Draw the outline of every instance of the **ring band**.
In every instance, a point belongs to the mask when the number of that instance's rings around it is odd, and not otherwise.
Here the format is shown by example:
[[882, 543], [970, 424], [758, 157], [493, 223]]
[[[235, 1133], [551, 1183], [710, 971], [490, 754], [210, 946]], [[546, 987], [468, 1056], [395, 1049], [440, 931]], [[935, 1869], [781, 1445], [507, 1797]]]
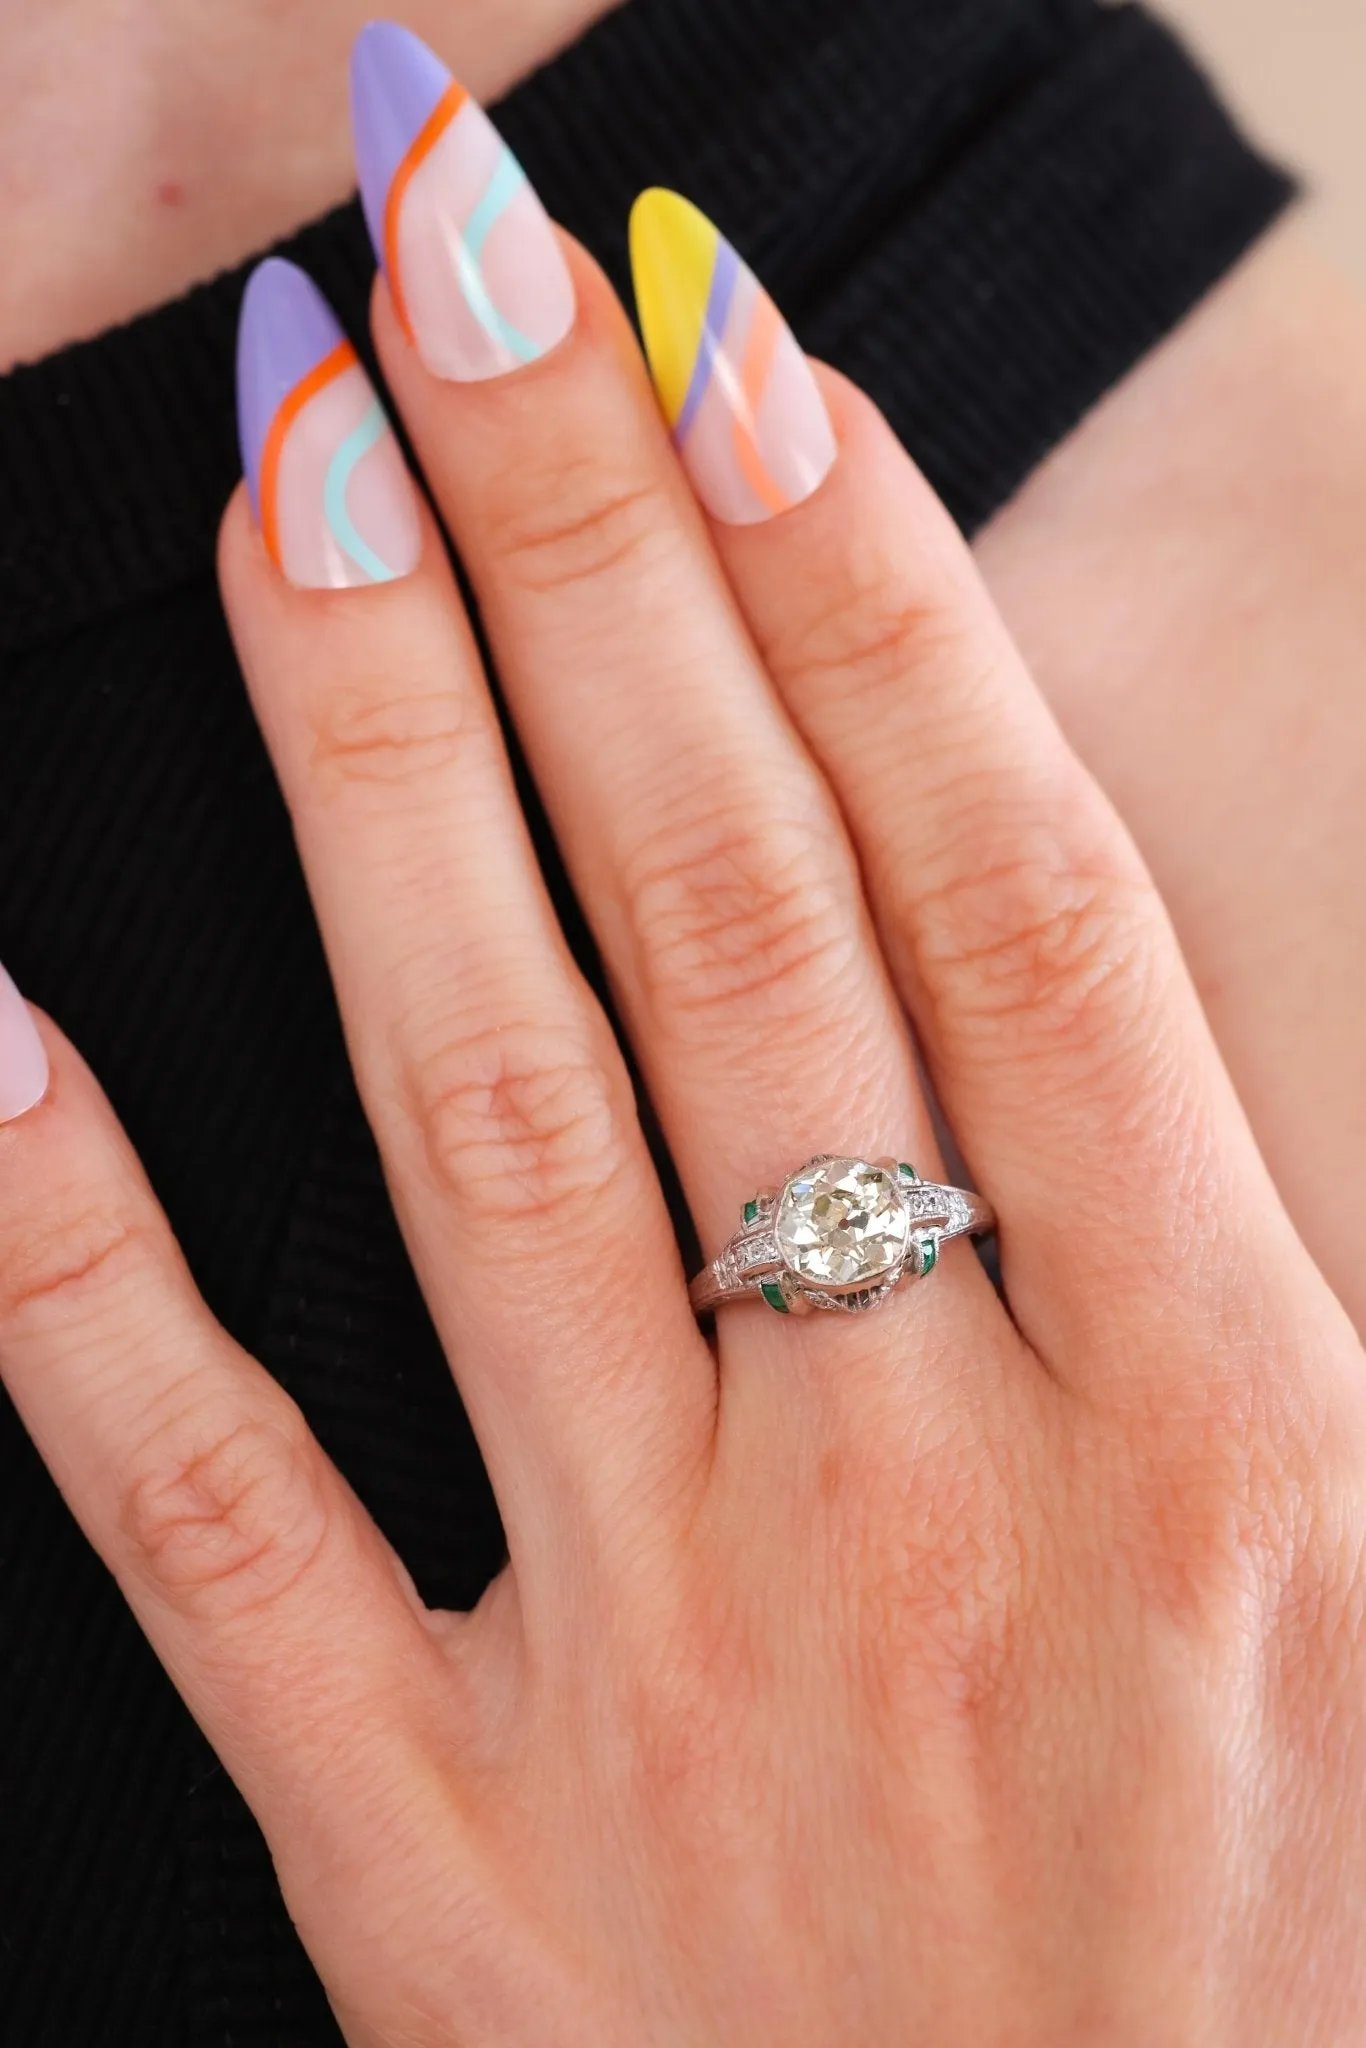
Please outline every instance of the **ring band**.
[[732, 1301], [760, 1298], [780, 1314], [806, 1314], [816, 1309], [857, 1313], [883, 1305], [902, 1284], [932, 1272], [946, 1243], [958, 1237], [987, 1234], [996, 1228], [991, 1206], [972, 1192], [921, 1180], [910, 1165], [890, 1158], [870, 1162], [850, 1156], [825, 1154], [810, 1160], [778, 1189], [764, 1189], [744, 1204], [741, 1228], [689, 1287], [691, 1304], [699, 1316]]

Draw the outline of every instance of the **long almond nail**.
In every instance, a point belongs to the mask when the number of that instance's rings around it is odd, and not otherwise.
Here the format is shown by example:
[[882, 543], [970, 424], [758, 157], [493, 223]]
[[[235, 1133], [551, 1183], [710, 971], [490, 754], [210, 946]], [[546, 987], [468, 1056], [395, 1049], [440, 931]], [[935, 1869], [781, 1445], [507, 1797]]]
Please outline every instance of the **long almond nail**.
[[732, 524], [757, 524], [788, 510], [811, 495], [825, 479], [838, 455], [835, 435], [810, 366], [771, 298], [725, 238], [695, 206], [675, 193], [657, 189], [641, 194], [631, 216], [631, 256], [637, 302], [646, 349], [659, 398], [695, 490], [715, 519]]
[[49, 1065], [46, 1052], [30, 1012], [10, 976], [0, 966], [0, 1125], [15, 1120], [34, 1108], [44, 1098], [49, 1082]]
[[244, 471], [268, 552], [288, 581], [302, 588], [344, 588], [387, 582], [415, 569], [422, 543], [415, 488], [375, 391], [325, 299], [305, 273], [283, 259], [271, 258], [254, 270], [244, 298], [238, 340], [238, 423]]
[[357, 38], [352, 57], [352, 121], [362, 200], [376, 255], [385, 273], [399, 321], [433, 374], [454, 381], [487, 381], [541, 357], [566, 337], [576, 311], [572, 281], [547, 215], [516, 160], [482, 110], [422, 40], [393, 22], [370, 23]]

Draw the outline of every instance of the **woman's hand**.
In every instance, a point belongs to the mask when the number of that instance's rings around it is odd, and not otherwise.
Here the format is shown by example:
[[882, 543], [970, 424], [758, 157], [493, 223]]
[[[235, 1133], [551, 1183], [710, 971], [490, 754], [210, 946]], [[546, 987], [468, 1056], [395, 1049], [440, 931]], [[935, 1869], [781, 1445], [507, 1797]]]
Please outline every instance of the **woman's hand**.
[[[1366, 2026], [1366, 1378], [1360, 1346], [1287, 1224], [1212, 1045], [1161, 906], [1118, 822], [1047, 716], [950, 523], [864, 400], [829, 373], [808, 374], [742, 273], [683, 453], [721, 526], [697, 510], [620, 308], [580, 251], [557, 248], [524, 203], [501, 273], [540, 357], [496, 378], [463, 317], [485, 274], [437, 276], [441, 236], [415, 240], [402, 327], [381, 284], [374, 329], [388, 379], [454, 542], [707, 1251], [731, 1235], [741, 1199], [823, 1148], [936, 1162], [907, 1013], [958, 1141], [999, 1214], [1006, 1307], [965, 1249], [869, 1317], [724, 1309], [715, 1352], [698, 1332], [624, 1062], [553, 921], [516, 803], [494, 711], [436, 525], [415, 506], [345, 357], [260, 441], [257, 479], [273, 561], [240, 493], [223, 529], [223, 588], [248, 679], [294, 817], [367, 1106], [409, 1245], [498, 1490], [511, 1561], [473, 1616], [431, 1614], [290, 1401], [209, 1319], [108, 1106], [50, 1025], [47, 1097], [0, 1132], [0, 1353], [6, 1381], [66, 1495], [266, 1830], [294, 1914], [352, 2044], [572, 2048], [1351, 2042]], [[706, 233], [658, 202], [637, 223], [650, 333], [668, 410], [687, 404], [675, 344]], [[298, 319], [283, 352], [318, 345], [317, 307], [278, 271], [251, 319]], [[16, 1110], [34, 1093], [26, 1024], [11, 1004], [0, 1038]]]

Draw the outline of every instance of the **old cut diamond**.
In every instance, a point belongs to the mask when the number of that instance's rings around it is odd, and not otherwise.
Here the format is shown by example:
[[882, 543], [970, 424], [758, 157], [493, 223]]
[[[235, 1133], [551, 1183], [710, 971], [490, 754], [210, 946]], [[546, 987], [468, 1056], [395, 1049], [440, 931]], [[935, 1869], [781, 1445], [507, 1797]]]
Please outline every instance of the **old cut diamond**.
[[837, 1289], [865, 1286], [890, 1272], [904, 1261], [912, 1221], [893, 1174], [861, 1160], [841, 1158], [816, 1162], [793, 1177], [782, 1191], [774, 1229], [785, 1264], [802, 1280]]

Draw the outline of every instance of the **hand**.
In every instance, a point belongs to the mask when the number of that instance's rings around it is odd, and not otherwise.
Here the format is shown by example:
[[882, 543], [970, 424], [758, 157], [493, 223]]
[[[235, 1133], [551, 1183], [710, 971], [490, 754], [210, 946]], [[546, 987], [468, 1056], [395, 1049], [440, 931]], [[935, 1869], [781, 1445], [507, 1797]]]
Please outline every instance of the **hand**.
[[[293, 1405], [208, 1317], [108, 1106], [52, 1026], [46, 1099], [0, 1131], [0, 1362], [39, 1448], [268, 1834], [291, 1909], [355, 2048], [606, 2048], [1357, 2041], [1366, 2018], [1366, 1378], [1360, 1346], [1285, 1220], [1212, 1045], [1161, 906], [1115, 816], [1059, 738], [949, 522], [866, 402], [767, 329], [776, 369], [756, 438], [726, 439], [724, 362], [692, 474], [713, 507], [754, 514], [776, 476], [791, 509], [744, 526], [707, 522], [690, 495], [620, 308], [581, 252], [566, 249], [578, 312], [568, 337], [515, 375], [469, 384], [434, 377], [430, 301], [410, 343], [381, 284], [374, 330], [387, 377], [457, 548], [707, 1250], [720, 1248], [746, 1195], [822, 1148], [897, 1154], [938, 1171], [906, 1013], [962, 1149], [999, 1213], [1006, 1307], [965, 1249], [869, 1317], [724, 1309], [714, 1352], [697, 1329], [623, 1060], [550, 915], [439, 531], [405, 503], [392, 443], [380, 443], [363, 508], [408, 573], [381, 588], [295, 589], [237, 496], [223, 528], [222, 583], [249, 685], [294, 817], [367, 1106], [415, 1263], [487, 1458], [507, 1527], [510, 1564], [472, 1616], [430, 1614]], [[319, 448], [304, 432], [269, 530], [277, 560], [297, 579], [363, 580], [322, 529]]]

